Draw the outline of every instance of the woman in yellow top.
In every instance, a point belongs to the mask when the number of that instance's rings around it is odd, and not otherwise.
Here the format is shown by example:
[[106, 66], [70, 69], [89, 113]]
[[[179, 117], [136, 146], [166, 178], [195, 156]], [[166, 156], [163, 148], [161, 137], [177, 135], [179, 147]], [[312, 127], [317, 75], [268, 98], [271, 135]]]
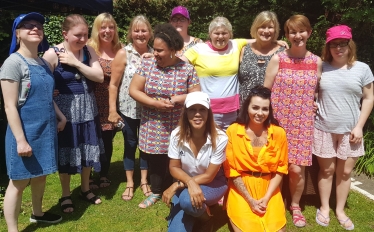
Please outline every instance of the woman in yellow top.
[[227, 158], [224, 164], [225, 174], [229, 179], [229, 188], [226, 206], [227, 206], [227, 213], [234, 231], [264, 231], [268, 232], [277, 231], [285, 231], [286, 218], [284, 205], [279, 186], [283, 176], [283, 174], [287, 174], [288, 170], [287, 141], [284, 129], [278, 126], [278, 123], [274, 117], [270, 101], [271, 91], [264, 87], [258, 86], [250, 90], [249, 94], [242, 106], [237, 121], [227, 128], [228, 142], [226, 149], [226, 154]]

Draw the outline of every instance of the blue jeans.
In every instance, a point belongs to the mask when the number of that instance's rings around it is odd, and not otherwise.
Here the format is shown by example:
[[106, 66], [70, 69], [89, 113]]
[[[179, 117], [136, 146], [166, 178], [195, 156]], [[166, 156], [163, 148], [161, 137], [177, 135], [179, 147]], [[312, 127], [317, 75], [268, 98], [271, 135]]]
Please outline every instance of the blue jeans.
[[228, 187], [226, 179], [223, 173], [222, 167], [217, 174], [214, 180], [208, 184], [204, 185], [200, 185], [206, 200], [201, 209], [197, 209], [193, 207], [190, 200], [190, 196], [187, 188], [180, 190], [174, 195], [172, 200], [173, 206], [170, 212], [169, 220], [168, 231], [172, 232], [176, 231], [181, 232], [191, 232], [195, 223], [197, 217], [201, 216], [206, 210], [206, 207], [212, 205], [217, 204], [219, 200], [223, 197], [226, 192]]
[[[138, 143], [138, 134], [140, 123], [140, 119], [133, 119], [129, 117], [125, 116], [121, 113], [120, 113], [125, 125], [122, 130], [123, 135], [124, 139], [124, 168], [126, 171], [130, 171], [134, 170], [135, 159], [135, 155]], [[148, 168], [148, 164], [141, 154], [139, 156], [140, 169], [143, 170], [147, 170]]]

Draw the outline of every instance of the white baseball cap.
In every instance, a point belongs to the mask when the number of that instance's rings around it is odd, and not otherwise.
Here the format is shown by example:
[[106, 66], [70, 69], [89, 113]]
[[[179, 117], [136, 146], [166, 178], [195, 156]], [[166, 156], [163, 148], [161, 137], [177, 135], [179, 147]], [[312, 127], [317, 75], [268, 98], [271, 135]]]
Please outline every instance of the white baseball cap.
[[208, 109], [210, 108], [210, 100], [209, 95], [203, 92], [197, 91], [196, 92], [192, 92], [188, 94], [185, 100], [185, 104], [186, 108], [188, 108], [193, 105], [198, 104], [200, 104], [204, 106]]

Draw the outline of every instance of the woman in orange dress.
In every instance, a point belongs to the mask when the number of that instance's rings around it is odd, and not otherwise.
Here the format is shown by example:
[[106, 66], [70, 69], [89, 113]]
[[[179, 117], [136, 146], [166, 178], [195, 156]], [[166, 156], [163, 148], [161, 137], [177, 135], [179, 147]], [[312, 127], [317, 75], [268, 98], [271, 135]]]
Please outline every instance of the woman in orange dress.
[[235, 232], [240, 231], [266, 232], [279, 231], [285, 231], [286, 218], [285, 215], [285, 209], [279, 186], [282, 180], [283, 174], [287, 174], [288, 170], [287, 140], [285, 130], [278, 126], [278, 122], [274, 118], [270, 100], [271, 92], [268, 88], [258, 86], [250, 90], [249, 95], [242, 105], [237, 121], [227, 128], [228, 142], [226, 149], [226, 154], [227, 158], [224, 164], [225, 174], [229, 179], [229, 187], [226, 205], [231, 224]]

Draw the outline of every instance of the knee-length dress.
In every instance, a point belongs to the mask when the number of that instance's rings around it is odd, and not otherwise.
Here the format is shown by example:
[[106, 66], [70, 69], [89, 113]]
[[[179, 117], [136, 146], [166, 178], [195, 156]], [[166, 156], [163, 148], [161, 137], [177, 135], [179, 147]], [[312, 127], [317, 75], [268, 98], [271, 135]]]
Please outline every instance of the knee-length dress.
[[[234, 122], [227, 130], [228, 141], [226, 149], [226, 160], [224, 163], [225, 176], [229, 179], [229, 187], [226, 200], [227, 212], [230, 219], [237, 227], [243, 231], [264, 232], [274, 232], [280, 230], [286, 223], [285, 208], [279, 186], [273, 193], [267, 205], [265, 214], [261, 215], [252, 212], [250, 206], [233, 183], [232, 178], [241, 177], [246, 188], [251, 197], [256, 200], [262, 199], [267, 192], [271, 180], [272, 174], [276, 172], [284, 174], [288, 174], [287, 138], [283, 128], [273, 125], [268, 128], [268, 143], [262, 147], [252, 147], [250, 139], [246, 132], [245, 126]], [[248, 174], [248, 171], [253, 172], [260, 172], [264, 174], [260, 176], [255, 176]]]
[[[92, 167], [97, 172], [101, 170], [100, 155], [104, 153], [104, 147], [101, 135], [101, 130], [100, 121], [93, 89], [94, 83], [80, 74], [81, 79], [75, 78], [78, 71], [76, 68], [63, 64], [59, 63], [53, 73], [55, 78], [56, 88], [60, 93], [55, 97], [55, 101], [58, 106], [67, 119], [67, 122], [64, 130], [58, 133], [58, 160], [59, 172], [73, 174], [81, 172], [82, 167]], [[89, 65], [89, 60], [86, 49], [84, 49], [84, 64]]]
[[284, 128], [287, 134], [288, 145], [289, 163], [305, 166], [312, 166], [312, 146], [314, 126], [314, 116], [313, 107], [315, 90], [318, 81], [317, 70], [317, 66], [318, 56], [311, 53], [303, 58], [297, 58], [289, 57], [285, 51], [278, 54], [279, 58], [279, 69], [274, 81], [271, 98], [275, 118], [279, 121], [280, 125]]
[[[18, 111], [25, 137], [27, 141], [32, 149], [32, 155], [29, 157], [22, 157], [18, 155], [17, 148], [17, 142], [11, 129], [8, 124], [6, 134], [5, 150], [6, 158], [7, 174], [11, 180], [19, 180], [32, 178], [49, 174], [57, 171], [57, 135], [55, 111], [53, 104], [53, 94], [54, 82], [53, 77], [46, 63], [42, 60], [45, 65], [40, 65], [36, 60], [29, 58], [25, 58], [18, 53], [13, 53], [5, 62], [0, 73], [1, 79], [18, 78], [17, 82], [20, 83], [20, 98], [25, 99], [22, 105], [19, 104]], [[29, 75], [24, 80], [20, 80], [19, 77], [10, 77], [6, 70], [13, 69], [20, 69], [23, 61], [27, 66]], [[12, 61], [8, 63], [8, 59]]]

